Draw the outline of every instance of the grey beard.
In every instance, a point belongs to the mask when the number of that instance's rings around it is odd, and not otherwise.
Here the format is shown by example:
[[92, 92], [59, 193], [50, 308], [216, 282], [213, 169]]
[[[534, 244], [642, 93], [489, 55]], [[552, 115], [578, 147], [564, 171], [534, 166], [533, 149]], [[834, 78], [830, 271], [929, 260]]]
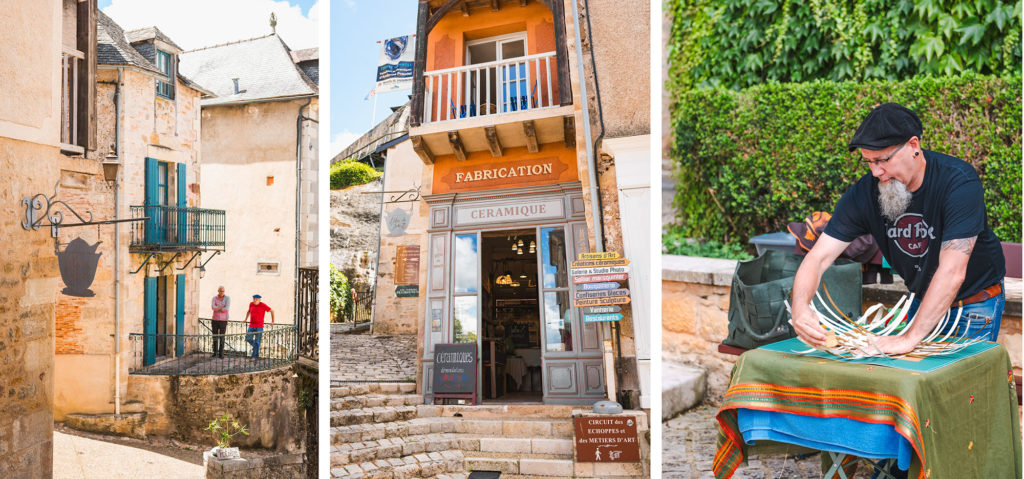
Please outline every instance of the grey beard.
[[892, 178], [888, 183], [879, 183], [879, 195], [878, 197], [882, 215], [890, 221], [894, 223], [908, 208], [911, 202], [912, 197], [912, 193], [906, 189], [906, 185]]

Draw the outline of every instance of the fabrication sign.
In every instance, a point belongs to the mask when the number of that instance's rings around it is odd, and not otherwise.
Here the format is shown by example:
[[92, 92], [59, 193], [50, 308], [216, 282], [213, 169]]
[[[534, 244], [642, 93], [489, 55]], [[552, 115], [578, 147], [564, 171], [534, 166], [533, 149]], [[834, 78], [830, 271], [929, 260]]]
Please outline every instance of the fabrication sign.
[[574, 417], [574, 438], [577, 462], [640, 462], [640, 456], [636, 418], [629, 416], [590, 416], [590, 417]]
[[415, 39], [410, 36], [401, 36], [382, 41], [379, 56], [375, 93], [412, 89], [415, 45]]

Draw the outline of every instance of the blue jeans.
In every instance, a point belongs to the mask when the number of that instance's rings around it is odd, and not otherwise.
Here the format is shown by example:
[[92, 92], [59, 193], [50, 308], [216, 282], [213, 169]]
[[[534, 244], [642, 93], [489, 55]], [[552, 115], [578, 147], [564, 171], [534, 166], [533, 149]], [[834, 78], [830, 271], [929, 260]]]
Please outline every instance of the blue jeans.
[[[957, 336], [996, 342], [998, 335], [1003, 311], [1005, 304], [1005, 291], [996, 296], [980, 302], [963, 306], [960, 318], [954, 331], [951, 336]], [[949, 311], [949, 318], [946, 325], [941, 331], [940, 338], [951, 330], [957, 313], [958, 308], [955, 304]], [[912, 303], [908, 317], [913, 317], [919, 306], [919, 300], [915, 299]], [[1002, 280], [1000, 286], [1004, 286]]]
[[246, 336], [245, 341], [251, 345], [253, 349], [251, 357], [256, 358], [259, 356], [259, 353], [262, 337], [263, 328], [248, 327]]

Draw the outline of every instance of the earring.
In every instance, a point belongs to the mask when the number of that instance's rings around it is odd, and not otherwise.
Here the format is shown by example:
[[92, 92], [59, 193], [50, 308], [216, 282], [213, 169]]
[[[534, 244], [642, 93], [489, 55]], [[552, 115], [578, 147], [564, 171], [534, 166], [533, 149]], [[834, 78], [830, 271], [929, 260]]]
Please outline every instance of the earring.
[[914, 155], [915, 157], [919, 156], [920, 152], [915, 152]]

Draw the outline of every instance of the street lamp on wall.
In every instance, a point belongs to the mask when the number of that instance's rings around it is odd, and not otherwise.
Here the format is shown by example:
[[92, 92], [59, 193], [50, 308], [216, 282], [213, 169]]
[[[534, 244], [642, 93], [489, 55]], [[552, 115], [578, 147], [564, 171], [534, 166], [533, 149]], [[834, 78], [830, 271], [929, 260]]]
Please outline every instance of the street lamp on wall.
[[106, 156], [102, 162], [103, 171], [105, 180], [109, 185], [113, 186], [117, 179], [118, 171], [121, 163], [119, 157], [112, 151], [106, 155]]

